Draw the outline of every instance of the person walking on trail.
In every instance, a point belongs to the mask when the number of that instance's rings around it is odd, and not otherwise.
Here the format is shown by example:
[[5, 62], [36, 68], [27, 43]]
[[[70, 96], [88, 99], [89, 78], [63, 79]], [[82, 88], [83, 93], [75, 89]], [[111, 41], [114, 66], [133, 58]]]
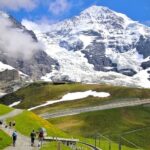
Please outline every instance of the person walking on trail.
[[39, 141], [38, 147], [42, 146], [44, 137], [44, 132], [45, 131], [41, 130], [40, 129], [38, 137]]
[[15, 127], [16, 123], [17, 122], [13, 121], [12, 126]]
[[12, 126], [12, 122], [10, 120], [9, 124], [9, 128], [13, 127]]
[[15, 148], [16, 144], [17, 136], [17, 132], [15, 130], [12, 135], [13, 145]]
[[31, 146], [34, 146], [34, 142], [36, 137], [36, 134], [34, 130], [33, 130], [30, 135], [31, 139]]

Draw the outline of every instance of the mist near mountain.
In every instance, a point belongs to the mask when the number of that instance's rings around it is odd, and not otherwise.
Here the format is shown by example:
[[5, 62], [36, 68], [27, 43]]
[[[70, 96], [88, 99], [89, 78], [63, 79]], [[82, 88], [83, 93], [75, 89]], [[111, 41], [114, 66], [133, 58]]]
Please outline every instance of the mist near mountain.
[[1, 17], [0, 15], [0, 48], [3, 52], [8, 54], [15, 58], [20, 57], [24, 59], [29, 59], [33, 56], [36, 51], [42, 49], [42, 44], [41, 44], [33, 39], [30, 35], [24, 32], [21, 32], [24, 30], [22, 29], [15, 28], [13, 23], [6, 17]]

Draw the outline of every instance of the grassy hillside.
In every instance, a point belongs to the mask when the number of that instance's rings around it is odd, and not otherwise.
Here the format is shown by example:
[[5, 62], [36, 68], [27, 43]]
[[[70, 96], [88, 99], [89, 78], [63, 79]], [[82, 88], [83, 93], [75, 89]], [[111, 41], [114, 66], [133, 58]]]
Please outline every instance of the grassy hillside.
[[[136, 132], [131, 133], [133, 134], [123, 135], [123, 136], [134, 143], [148, 150], [150, 149], [149, 140], [150, 142], [150, 130], [146, 127], [150, 127], [150, 107], [144, 107], [140, 106], [138, 107], [120, 108], [116, 109], [86, 113], [78, 115], [54, 119], [50, 119], [49, 122], [43, 119], [31, 112], [25, 111], [21, 114], [15, 117], [8, 120], [15, 120], [17, 124], [16, 125], [16, 129], [23, 134], [28, 136], [33, 129], [38, 130], [39, 127], [44, 127], [47, 131], [50, 136], [70, 137], [72, 135], [76, 137], [83, 137], [91, 139], [93, 145], [94, 143], [94, 134], [100, 133], [110, 137], [114, 142], [118, 143], [118, 136], [123, 133], [136, 129], [145, 128]], [[145, 89], [122, 87], [116, 87], [108, 85], [96, 85], [74, 84], [65, 84], [55, 85], [48, 83], [35, 83], [23, 88], [0, 99], [0, 103], [12, 103], [21, 99], [23, 101], [16, 107], [23, 108], [29, 108], [37, 105], [42, 104], [48, 100], [52, 100], [59, 99], [64, 95], [70, 92], [93, 90], [99, 92], [107, 92], [111, 94], [111, 96], [107, 98], [102, 98], [90, 97], [83, 99], [69, 102], [65, 102], [51, 105], [46, 107], [35, 110], [36, 113], [39, 114], [47, 112], [52, 112], [60, 110], [85, 107], [90, 106], [94, 106], [110, 102], [111, 101], [118, 101], [129, 100], [139, 98], [141, 99], [146, 98], [150, 98], [150, 89]], [[108, 149], [108, 145], [107, 141], [102, 141], [101, 143], [103, 150]], [[113, 149], [117, 150], [118, 144], [117, 144], [113, 143]], [[128, 150], [132, 148], [126, 147], [125, 146], [123, 150]], [[125, 141], [126, 146], [130, 146]], [[5, 112], [0, 110], [0, 112]]]
[[13, 110], [13, 108], [10, 108], [4, 105], [1, 105], [0, 103], [0, 116], [5, 114]]
[[77, 84], [79, 83], [71, 84], [64, 84], [56, 85], [48, 83], [34, 83], [6, 96], [0, 99], [0, 102], [5, 104], [9, 104], [14, 102], [15, 101], [23, 100], [22, 101], [17, 107], [20, 108], [29, 108], [42, 104], [48, 100], [54, 100], [59, 99], [64, 95], [70, 92], [84, 91], [89, 90], [93, 90], [99, 92], [108, 92], [112, 95], [108, 98], [99, 98], [89, 97], [84, 99], [71, 102], [66, 102], [59, 104], [55, 104], [52, 106], [47, 107], [43, 109], [43, 108], [38, 110], [37, 113], [41, 113], [49, 111], [55, 111], [55, 110], [73, 107], [77, 107], [94, 106], [111, 100], [115, 100], [117, 99], [122, 100], [132, 98], [150, 98], [150, 89], [129, 88], [127, 87], [116, 87], [108, 85], [99, 85], [93, 84], [95, 85], [87, 84]]
[[[39, 128], [42, 127], [46, 129], [48, 136], [57, 137], [72, 138], [72, 137], [71, 133], [70, 135], [64, 132], [47, 121], [43, 119], [35, 114], [29, 111], [24, 111], [24, 112], [12, 118], [8, 119], [7, 118], [7, 122], [11, 121], [15, 121], [16, 123], [15, 129], [22, 134], [29, 137], [30, 134], [33, 129], [36, 131], [38, 131]], [[48, 143], [42, 147], [42, 150], [46, 150], [50, 149], [52, 150], [56, 150], [57, 144], [56, 142], [52, 142]], [[70, 148], [62, 144], [61, 146], [62, 150], [69, 150]], [[85, 145], [84, 147], [86, 147]]]
[[[150, 149], [150, 107], [139, 106], [137, 107], [121, 108], [109, 110], [92, 112], [88, 113], [84, 113], [79, 115], [64, 117], [53, 119], [49, 119], [50, 122], [69, 134], [70, 132], [74, 135], [79, 135], [85, 137], [91, 137], [98, 133], [100, 133], [109, 137], [113, 140], [117, 142], [118, 142], [118, 137], [121, 135], [125, 138], [142, 147], [148, 150]], [[123, 135], [123, 133], [134, 130], [137, 130], [135, 129], [140, 129], [140, 130], [133, 132], [129, 134]]]
[[12, 142], [11, 141], [11, 137], [10, 137], [5, 133], [1, 130], [0, 131], [0, 148], [1, 150], [7, 147], [8, 146], [10, 146]]
[[[16, 123], [16, 127], [15, 125], [16, 130], [24, 135], [28, 136], [29, 138], [30, 133], [33, 129], [37, 131], [40, 127], [41, 127], [45, 128], [48, 134], [48, 136], [63, 137], [70, 138], [75, 137], [73, 138], [78, 138], [82, 141], [85, 141], [94, 145], [94, 139], [89, 139], [81, 137], [80, 134], [76, 134], [76, 136], [72, 135], [74, 133], [73, 131], [68, 134], [69, 133], [66, 133], [60, 129], [56, 127], [47, 121], [41, 118], [35, 114], [31, 112], [27, 111], [24, 111], [24, 112], [12, 118], [7, 119], [7, 122], [11, 121], [15, 121]], [[4, 140], [0, 142], [1, 147], [6, 147], [6, 146], [10, 145], [11, 141], [10, 137], [5, 134], [5, 133], [0, 131], [0, 137], [4, 137]], [[52, 150], [55, 149], [56, 149], [57, 143], [55, 142], [51, 143], [47, 143], [47, 144], [43, 146], [42, 150], [48, 150], [50, 147]], [[104, 149], [102, 150], [107, 150], [108, 148], [108, 142], [104, 140], [102, 141], [101, 142], [101, 147]], [[90, 149], [86, 146], [82, 144], [78, 144], [78, 148], [82, 148], [88, 150]], [[115, 143], [113, 143], [112, 146], [113, 149], [116, 150], [117, 150], [118, 145]], [[123, 147], [123, 150], [136, 150], [128, 147]], [[67, 149], [69, 150], [69, 147], [67, 147], [64, 145], [62, 145], [62, 149], [67, 150]]]
[[[92, 97], [92, 96], [82, 99], [73, 101], [69, 101], [61, 103], [58, 103], [44, 107], [39, 108], [33, 111], [38, 114], [41, 114], [49, 112], [54, 112], [67, 109], [77, 108], [81, 108], [90, 106], [94, 106], [101, 105], [107, 103], [116, 101], [120, 101], [129, 100], [129, 101], [137, 98], [141, 99], [146, 98], [150, 98], [150, 89], [128, 88], [130, 87], [118, 87], [107, 85], [84, 85], [79, 84], [80, 88], [79, 88], [76, 90], [83, 91], [81, 90], [85, 91], [82, 88], [82, 86], [87, 86], [85, 87], [95, 91], [100, 92], [107, 92], [111, 94], [111, 96], [106, 98], [102, 98]], [[73, 88], [74, 86], [75, 85], [71, 85]], [[68, 87], [71, 86], [69, 84]], [[59, 93], [58, 94], [59, 96]]]
[[57, 128], [47, 121], [41, 118], [33, 113], [28, 111], [24, 111], [24, 112], [14, 117], [7, 120], [8, 122], [11, 121], [15, 121], [16, 123], [16, 130], [23, 134], [24, 135], [29, 136], [31, 132], [33, 129], [37, 131], [38, 131], [39, 128], [42, 127], [46, 129], [47, 133], [49, 136], [53, 136], [68, 137], [68, 135], [63, 132], [59, 129]]

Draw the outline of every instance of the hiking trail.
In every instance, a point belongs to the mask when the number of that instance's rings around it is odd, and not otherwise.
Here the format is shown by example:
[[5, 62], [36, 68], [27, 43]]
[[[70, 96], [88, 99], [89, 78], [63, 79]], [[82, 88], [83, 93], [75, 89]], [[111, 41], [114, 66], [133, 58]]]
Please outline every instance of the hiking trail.
[[[35, 142], [35, 147], [31, 147], [30, 137], [27, 137], [17, 132], [17, 136], [18, 134], [17, 138], [16, 145], [14, 148], [13, 145], [12, 145], [8, 147], [4, 149], [6, 150], [39, 150], [38, 143], [37, 139]], [[12, 134], [15, 129], [12, 126], [11, 128], [9, 127], [5, 128], [6, 123], [5, 120], [9, 118], [13, 117], [22, 113], [23, 111], [24, 110], [16, 109], [14, 110], [9, 113], [2, 116], [0, 116], [0, 120], [4, 120], [4, 124], [0, 126], [0, 129], [7, 133], [8, 135], [12, 136]]]

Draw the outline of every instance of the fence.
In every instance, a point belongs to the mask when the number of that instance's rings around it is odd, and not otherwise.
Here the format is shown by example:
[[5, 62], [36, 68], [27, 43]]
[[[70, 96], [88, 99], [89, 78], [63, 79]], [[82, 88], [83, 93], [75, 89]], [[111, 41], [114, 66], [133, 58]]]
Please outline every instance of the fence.
[[96, 148], [103, 150], [127, 150], [127, 148], [128, 148], [132, 150], [144, 150], [144, 149], [132, 142], [127, 139], [121, 135], [118, 135], [118, 141], [115, 142], [110, 139], [112, 138], [103, 135], [101, 134], [95, 134], [95, 135], [91, 137], [88, 139], [83, 139], [81, 140], [85, 143], [88, 143], [92, 145]]

